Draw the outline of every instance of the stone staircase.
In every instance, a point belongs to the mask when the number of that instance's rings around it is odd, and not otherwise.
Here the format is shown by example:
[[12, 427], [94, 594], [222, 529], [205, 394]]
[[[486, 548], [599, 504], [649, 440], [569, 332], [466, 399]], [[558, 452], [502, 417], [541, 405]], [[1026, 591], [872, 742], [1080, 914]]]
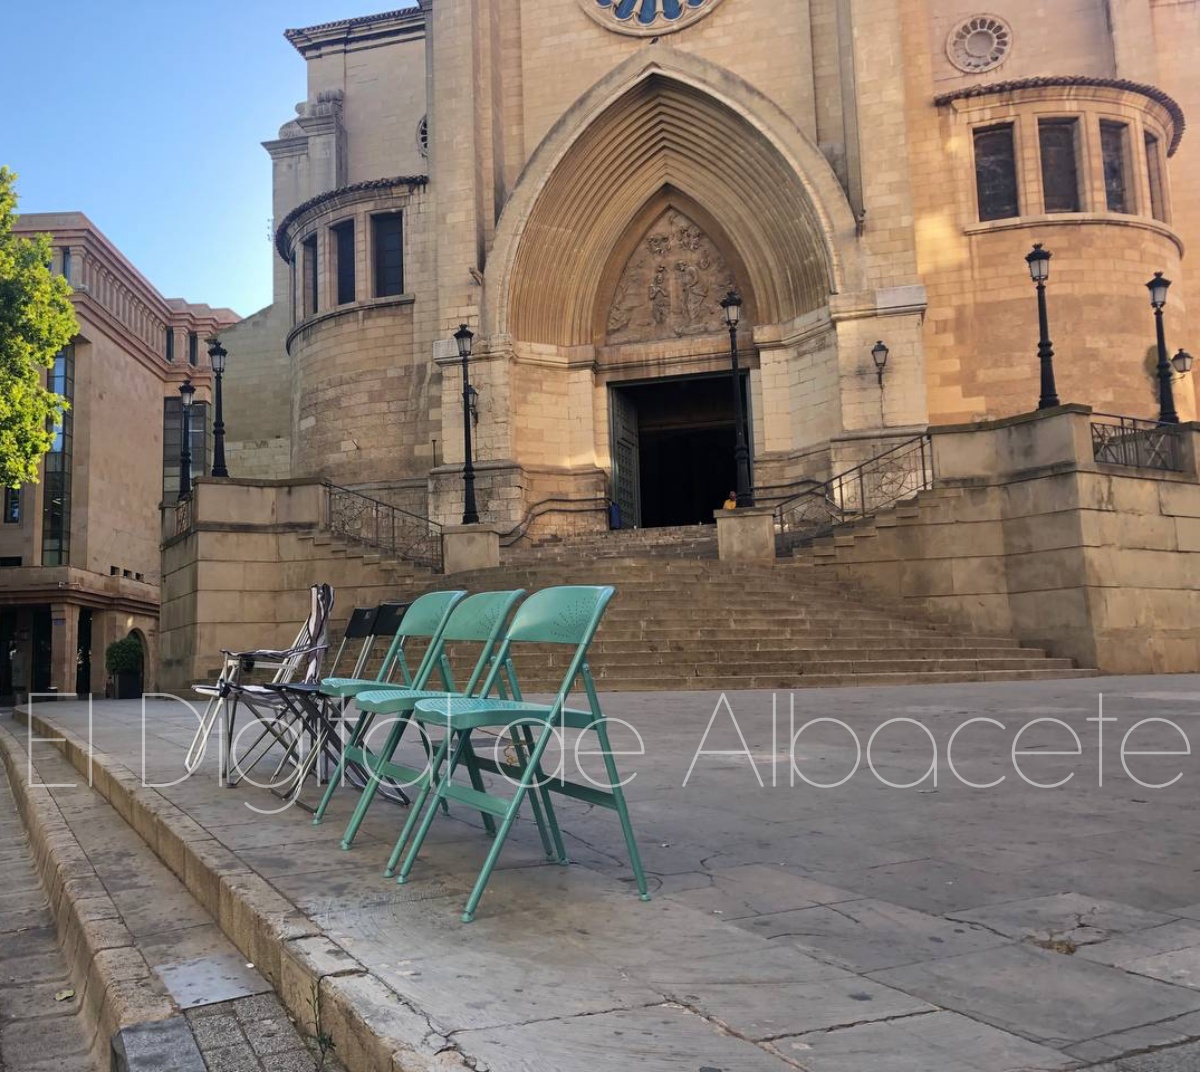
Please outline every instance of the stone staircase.
[[[788, 558], [765, 564], [723, 563], [715, 559], [715, 540], [711, 528], [703, 535], [693, 533], [678, 547], [660, 530], [579, 537], [509, 554], [501, 567], [456, 574], [424, 587], [430, 589], [452, 585], [474, 591], [521, 587], [531, 591], [556, 584], [611, 583], [618, 589], [593, 646], [591, 664], [599, 686], [606, 691], [817, 687], [826, 686], [1029, 680], [1083, 676], [1094, 674], [1006, 637], [972, 635], [948, 624], [915, 617], [911, 608], [870, 600], [820, 576], [810, 562]], [[525, 653], [517, 662], [518, 677], [527, 692], [557, 686], [564, 664], [563, 653], [548, 648]], [[457, 676], [470, 665], [469, 660], [455, 658]]]
[[634, 557], [704, 559], [716, 559], [718, 554], [716, 525], [691, 525], [645, 529], [623, 529], [569, 537], [544, 537], [534, 544], [524, 543], [500, 550], [502, 563], [508, 565], [549, 564], [601, 558]]

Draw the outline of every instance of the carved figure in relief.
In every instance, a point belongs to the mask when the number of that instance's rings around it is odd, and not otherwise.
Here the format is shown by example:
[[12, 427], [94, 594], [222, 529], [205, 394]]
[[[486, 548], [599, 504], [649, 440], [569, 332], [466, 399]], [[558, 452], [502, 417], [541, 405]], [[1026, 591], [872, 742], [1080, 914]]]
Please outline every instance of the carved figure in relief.
[[618, 332], [628, 326], [632, 316], [632, 311], [627, 306], [629, 280], [627, 276], [622, 278], [618, 285], [608, 316], [607, 330], [610, 334]]
[[700, 271], [695, 265], [680, 260], [675, 267], [679, 278], [681, 296], [680, 323], [675, 330], [677, 334], [688, 333], [703, 327], [704, 312], [708, 289], [704, 284]]
[[661, 257], [669, 251], [671, 246], [671, 239], [668, 234], [658, 233], [653, 233], [647, 239], [647, 246], [652, 254], [656, 257]]
[[666, 323], [669, 316], [671, 303], [667, 286], [666, 265], [659, 264], [656, 269], [649, 285], [649, 297], [653, 322], [657, 325], [662, 325]]

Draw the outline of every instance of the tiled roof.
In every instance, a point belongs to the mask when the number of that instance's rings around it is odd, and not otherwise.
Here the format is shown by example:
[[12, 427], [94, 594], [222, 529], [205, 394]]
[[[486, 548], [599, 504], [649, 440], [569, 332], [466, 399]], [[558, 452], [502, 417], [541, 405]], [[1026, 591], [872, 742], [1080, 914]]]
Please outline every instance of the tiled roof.
[[1083, 87], [1109, 88], [1142, 94], [1162, 105], [1172, 117], [1173, 129], [1168, 155], [1172, 155], [1176, 152], [1186, 127], [1186, 120], [1181, 107], [1170, 95], [1152, 85], [1120, 79], [1099, 78], [1086, 76], [1044, 76], [989, 84], [975, 85], [943, 94], [935, 98], [934, 105], [941, 106], [960, 100], [1025, 89]]
[[415, 4], [409, 7], [376, 14], [335, 21], [323, 24], [285, 30], [284, 36], [293, 43], [302, 36], [339, 28], [348, 28], [366, 25], [376, 22], [384, 21], [416, 13], [419, 9]]

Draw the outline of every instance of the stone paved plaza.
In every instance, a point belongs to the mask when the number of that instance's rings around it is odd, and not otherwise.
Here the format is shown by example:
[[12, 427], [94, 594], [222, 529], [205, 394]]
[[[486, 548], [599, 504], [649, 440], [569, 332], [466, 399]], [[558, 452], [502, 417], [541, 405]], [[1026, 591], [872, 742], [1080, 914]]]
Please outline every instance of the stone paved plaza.
[[[354, 794], [344, 789], [320, 828], [300, 809], [259, 815], [280, 803], [263, 789], [218, 787], [214, 746], [199, 772], [159, 791], [264, 877], [398, 994], [396, 1024], [458, 1049], [480, 1070], [691, 1069], [706, 1072], [1002, 1072], [1097, 1067], [1107, 1072], [1162, 1072], [1200, 1068], [1200, 845], [1194, 802], [1200, 766], [1188, 743], [1200, 730], [1200, 675], [981, 685], [728, 693], [611, 694], [605, 712], [638, 728], [645, 754], [619, 756], [654, 899], [637, 900], [614, 816], [568, 802], [559, 808], [573, 866], [546, 865], [533, 823], [518, 824], [473, 924], [461, 924], [458, 913], [488, 844], [477, 819], [458, 808], [436, 822], [409, 886], [400, 887], [380, 874], [404, 813], [377, 803], [351, 852], [338, 845]], [[146, 707], [147, 779], [178, 780], [195, 719], [182, 704], [154, 700]], [[91, 715], [94, 747], [137, 771], [142, 717], [138, 703], [97, 702]], [[57, 702], [35, 711], [80, 735], [88, 733], [87, 705]], [[614, 748], [640, 751], [629, 728], [616, 729]], [[789, 719], [799, 732], [789, 779]], [[599, 760], [579, 761], [595, 777]]]

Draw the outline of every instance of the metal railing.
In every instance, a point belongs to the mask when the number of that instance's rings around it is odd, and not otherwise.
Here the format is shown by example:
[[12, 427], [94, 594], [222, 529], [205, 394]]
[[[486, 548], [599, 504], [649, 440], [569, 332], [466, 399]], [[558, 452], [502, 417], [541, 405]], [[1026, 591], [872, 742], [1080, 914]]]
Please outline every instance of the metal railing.
[[934, 472], [930, 435], [923, 434], [895, 446], [857, 466], [779, 503], [775, 510], [777, 532], [786, 547], [828, 534], [839, 526], [868, 516], [912, 497], [933, 486]]
[[1091, 429], [1093, 456], [1095, 462], [1128, 467], [1177, 472], [1183, 471], [1183, 447], [1181, 430], [1178, 425], [1110, 414], [1093, 414]]
[[331, 534], [377, 549], [383, 554], [426, 567], [438, 572], [442, 569], [442, 530], [439, 524], [429, 519], [358, 492], [326, 483], [326, 523]]

